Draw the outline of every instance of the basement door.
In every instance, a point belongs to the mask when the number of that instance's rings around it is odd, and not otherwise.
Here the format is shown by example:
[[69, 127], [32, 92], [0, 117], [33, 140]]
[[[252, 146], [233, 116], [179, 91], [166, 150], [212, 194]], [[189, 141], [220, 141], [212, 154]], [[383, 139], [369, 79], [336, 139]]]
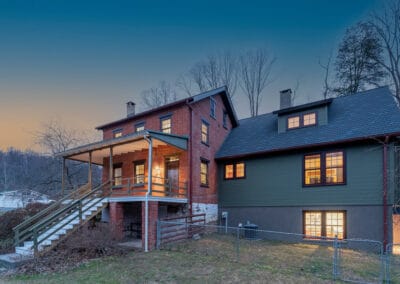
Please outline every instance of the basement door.
[[169, 186], [166, 187], [166, 196], [173, 195], [174, 193], [178, 193], [179, 181], [179, 159], [170, 157], [166, 158], [165, 167], [166, 168], [165, 175], [166, 181]]

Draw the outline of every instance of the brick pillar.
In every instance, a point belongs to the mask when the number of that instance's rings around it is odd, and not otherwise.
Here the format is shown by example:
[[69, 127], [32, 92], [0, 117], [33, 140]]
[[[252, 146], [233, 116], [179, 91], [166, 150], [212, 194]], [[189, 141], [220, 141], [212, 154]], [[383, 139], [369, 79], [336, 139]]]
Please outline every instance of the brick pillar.
[[123, 205], [122, 203], [114, 202], [110, 202], [109, 205], [110, 220], [110, 224], [112, 227], [112, 231], [115, 238], [119, 240], [123, 239], [124, 235], [123, 228], [124, 214], [123, 209]]
[[[157, 231], [158, 209], [158, 202], [156, 201], [149, 201], [148, 204], [148, 218], [149, 222], [148, 233], [148, 249], [151, 250], [155, 248], [156, 247], [157, 237]], [[145, 203], [146, 202], [142, 201], [142, 247], [144, 250], [145, 246]]]

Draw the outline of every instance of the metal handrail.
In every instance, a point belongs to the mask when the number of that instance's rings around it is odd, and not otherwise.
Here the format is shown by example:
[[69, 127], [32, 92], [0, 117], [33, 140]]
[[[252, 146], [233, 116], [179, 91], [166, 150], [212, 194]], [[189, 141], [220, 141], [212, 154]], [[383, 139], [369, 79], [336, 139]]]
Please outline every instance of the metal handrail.
[[[79, 210], [80, 218], [82, 213], [82, 207], [90, 202], [91, 200], [85, 202], [81, 202], [91, 195], [99, 192], [99, 190], [103, 188], [111, 182], [108, 181], [93, 189], [81, 196], [77, 199], [73, 199], [79, 191], [88, 185], [83, 186], [57, 202], [50, 208], [49, 207], [44, 210], [46, 212], [40, 212], [28, 220], [17, 226], [13, 229], [15, 234], [15, 245], [17, 246], [22, 242], [33, 237], [34, 241], [35, 250], [37, 250], [37, 245], [45, 239], [39, 241], [37, 239], [41, 232], [47, 229], [49, 224], [52, 224], [59, 220], [61, 215], [66, 212], [71, 213], [76, 211], [76, 207]], [[45, 218], [22, 230], [20, 229], [27, 225], [32, 224], [33, 221], [37, 221], [38, 218], [46, 215], [47, 212], [48, 214]], [[65, 226], [63, 225], [62, 227], [46, 236], [48, 238]], [[63, 205], [66, 201], [70, 201], [67, 205], [61, 208], [56, 207]], [[110, 194], [108, 191], [100, 200], [104, 199], [104, 198]], [[56, 210], [51, 213], [51, 209]]]

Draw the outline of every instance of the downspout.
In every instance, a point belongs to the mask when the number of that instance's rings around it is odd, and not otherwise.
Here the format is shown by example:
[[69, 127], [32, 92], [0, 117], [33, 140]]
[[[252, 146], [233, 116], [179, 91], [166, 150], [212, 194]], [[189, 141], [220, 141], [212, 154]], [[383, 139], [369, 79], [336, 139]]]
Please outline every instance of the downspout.
[[192, 215], [192, 179], [193, 173], [192, 175], [193, 168], [192, 161], [192, 157], [193, 149], [192, 151], [193, 141], [192, 137], [193, 119], [193, 111], [192, 107], [188, 104], [190, 116], [189, 122], [190, 120], [189, 135], [189, 173], [188, 194], [189, 214]]
[[148, 199], [152, 185], [152, 140], [149, 134], [148, 134], [144, 136], [144, 139], [149, 143], [148, 162], [148, 188], [145, 197], [145, 252], [148, 252], [148, 224]]
[[383, 193], [383, 247], [384, 251], [386, 250], [386, 246], [388, 242], [388, 206], [387, 202], [388, 182], [387, 183], [388, 177], [387, 169], [388, 155], [388, 144], [390, 136], [386, 136], [383, 145], [383, 189], [382, 187]]

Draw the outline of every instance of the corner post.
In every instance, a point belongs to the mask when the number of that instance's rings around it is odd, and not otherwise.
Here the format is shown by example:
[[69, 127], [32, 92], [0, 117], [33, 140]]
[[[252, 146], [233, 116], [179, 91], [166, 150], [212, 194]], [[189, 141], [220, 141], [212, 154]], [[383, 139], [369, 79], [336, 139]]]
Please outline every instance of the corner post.
[[66, 162], [64, 156], [62, 159], [62, 179], [61, 183], [62, 191], [62, 196], [64, 196], [65, 184], [65, 176]]
[[89, 154], [89, 161], [88, 176], [88, 180], [89, 188], [92, 189], [92, 151], [90, 151]]

